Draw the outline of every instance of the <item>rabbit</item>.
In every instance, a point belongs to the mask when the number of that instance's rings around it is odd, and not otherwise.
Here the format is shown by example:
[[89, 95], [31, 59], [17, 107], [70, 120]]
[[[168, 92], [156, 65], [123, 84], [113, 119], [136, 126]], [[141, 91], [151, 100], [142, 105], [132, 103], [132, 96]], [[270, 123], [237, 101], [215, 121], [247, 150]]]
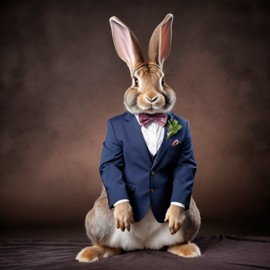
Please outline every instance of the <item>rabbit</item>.
[[[80, 262], [93, 262], [129, 251], [147, 249], [157, 250], [164, 249], [173, 254], [184, 257], [197, 257], [201, 255], [199, 247], [191, 242], [199, 231], [201, 220], [199, 211], [192, 197], [192, 189], [196, 168], [188, 121], [175, 115], [171, 111], [176, 101], [175, 91], [164, 80], [163, 63], [170, 53], [173, 15], [168, 13], [163, 20], [155, 29], [150, 39], [148, 55], [148, 62], [145, 62], [137, 39], [133, 32], [115, 16], [110, 18], [113, 41], [119, 57], [128, 65], [132, 80], [132, 86], [125, 91], [124, 98], [126, 112], [121, 115], [111, 118], [108, 122], [108, 130], [103, 148], [100, 167], [100, 172], [103, 183], [101, 195], [96, 201], [93, 207], [88, 213], [85, 220], [86, 232], [93, 245], [80, 250], [76, 258]], [[176, 123], [177, 129], [173, 130], [165, 124], [161, 129], [164, 134], [164, 138], [161, 142], [155, 156], [150, 154], [143, 139], [142, 132], [142, 127], [139, 123], [139, 115], [145, 115], [161, 118], [156, 121], [169, 121], [169, 125]]]

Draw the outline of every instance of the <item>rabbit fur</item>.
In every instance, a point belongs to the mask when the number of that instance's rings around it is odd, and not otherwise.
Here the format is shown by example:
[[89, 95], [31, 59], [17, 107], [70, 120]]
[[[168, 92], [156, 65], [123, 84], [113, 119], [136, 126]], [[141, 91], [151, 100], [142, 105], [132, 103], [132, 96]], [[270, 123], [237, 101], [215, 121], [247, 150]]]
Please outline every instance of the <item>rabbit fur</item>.
[[[128, 251], [144, 249], [152, 249], [157, 250], [166, 247], [168, 251], [177, 255], [185, 257], [196, 257], [201, 255], [200, 250], [195, 244], [191, 243], [198, 231], [201, 223], [199, 211], [192, 197], [189, 209], [185, 211], [183, 223], [180, 230], [176, 234], [171, 234], [168, 228], [168, 223], [160, 223], [156, 221], [150, 208], [144, 218], [138, 222], [132, 224], [130, 231], [122, 231], [116, 228], [114, 222], [113, 209], [109, 209], [107, 194], [103, 185], [101, 196], [96, 201], [93, 207], [88, 213], [85, 220], [86, 232], [91, 241], [93, 246], [84, 248], [78, 254], [76, 259], [81, 262], [91, 262], [115, 255], [121, 254], [122, 251]], [[125, 61], [129, 68], [132, 80], [132, 86], [126, 90], [124, 97], [124, 104], [127, 110], [133, 114], [144, 113], [148, 114], [169, 112], [173, 107], [176, 101], [175, 93], [171, 87], [166, 84], [164, 79], [163, 64], [170, 52], [173, 15], [168, 13], [162, 22], [157, 26], [150, 39], [148, 55], [148, 62], [145, 63], [139, 44], [135, 35], [127, 26], [116, 17], [110, 18], [113, 41], [117, 52], [120, 58]]]

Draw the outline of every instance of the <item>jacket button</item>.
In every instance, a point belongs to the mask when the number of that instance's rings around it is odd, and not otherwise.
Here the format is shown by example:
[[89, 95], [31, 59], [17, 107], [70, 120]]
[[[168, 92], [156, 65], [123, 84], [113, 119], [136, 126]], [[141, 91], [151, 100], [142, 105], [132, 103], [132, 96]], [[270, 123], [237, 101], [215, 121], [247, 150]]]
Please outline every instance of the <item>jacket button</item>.
[[155, 175], [155, 171], [151, 171], [151, 175], [154, 176]]
[[152, 188], [151, 187], [150, 192], [154, 192], [154, 188]]

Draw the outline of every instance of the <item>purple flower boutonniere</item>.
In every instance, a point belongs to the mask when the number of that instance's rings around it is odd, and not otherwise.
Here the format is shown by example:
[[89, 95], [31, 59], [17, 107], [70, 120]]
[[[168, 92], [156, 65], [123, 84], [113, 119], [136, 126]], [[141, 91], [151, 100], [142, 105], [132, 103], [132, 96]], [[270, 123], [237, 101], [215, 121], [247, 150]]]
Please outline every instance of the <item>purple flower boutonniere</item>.
[[182, 129], [182, 124], [181, 126], [177, 120], [168, 120], [167, 129], [167, 138], [166, 138], [167, 140], [173, 136], [173, 135], [178, 134], [176, 133]]

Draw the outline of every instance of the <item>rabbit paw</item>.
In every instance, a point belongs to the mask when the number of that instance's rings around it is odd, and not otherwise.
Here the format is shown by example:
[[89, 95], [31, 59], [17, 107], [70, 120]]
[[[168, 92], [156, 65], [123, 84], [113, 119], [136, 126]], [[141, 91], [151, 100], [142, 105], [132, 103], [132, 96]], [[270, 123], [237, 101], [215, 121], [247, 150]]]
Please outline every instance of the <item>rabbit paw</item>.
[[184, 257], [192, 258], [201, 256], [201, 253], [199, 248], [196, 244], [192, 243], [188, 243], [186, 244], [180, 244], [169, 247], [167, 250], [169, 252], [179, 256]]
[[133, 211], [131, 206], [129, 202], [123, 202], [121, 203], [116, 205], [114, 211], [115, 224], [116, 228], [120, 229], [124, 232], [125, 230], [130, 231], [131, 224], [135, 223], [134, 222], [133, 215]]
[[107, 258], [112, 256], [121, 254], [121, 249], [117, 248], [113, 248], [97, 246], [90, 246], [92, 247], [87, 247], [81, 250], [76, 257], [76, 261], [77, 260], [80, 262], [96, 262], [104, 258]]

